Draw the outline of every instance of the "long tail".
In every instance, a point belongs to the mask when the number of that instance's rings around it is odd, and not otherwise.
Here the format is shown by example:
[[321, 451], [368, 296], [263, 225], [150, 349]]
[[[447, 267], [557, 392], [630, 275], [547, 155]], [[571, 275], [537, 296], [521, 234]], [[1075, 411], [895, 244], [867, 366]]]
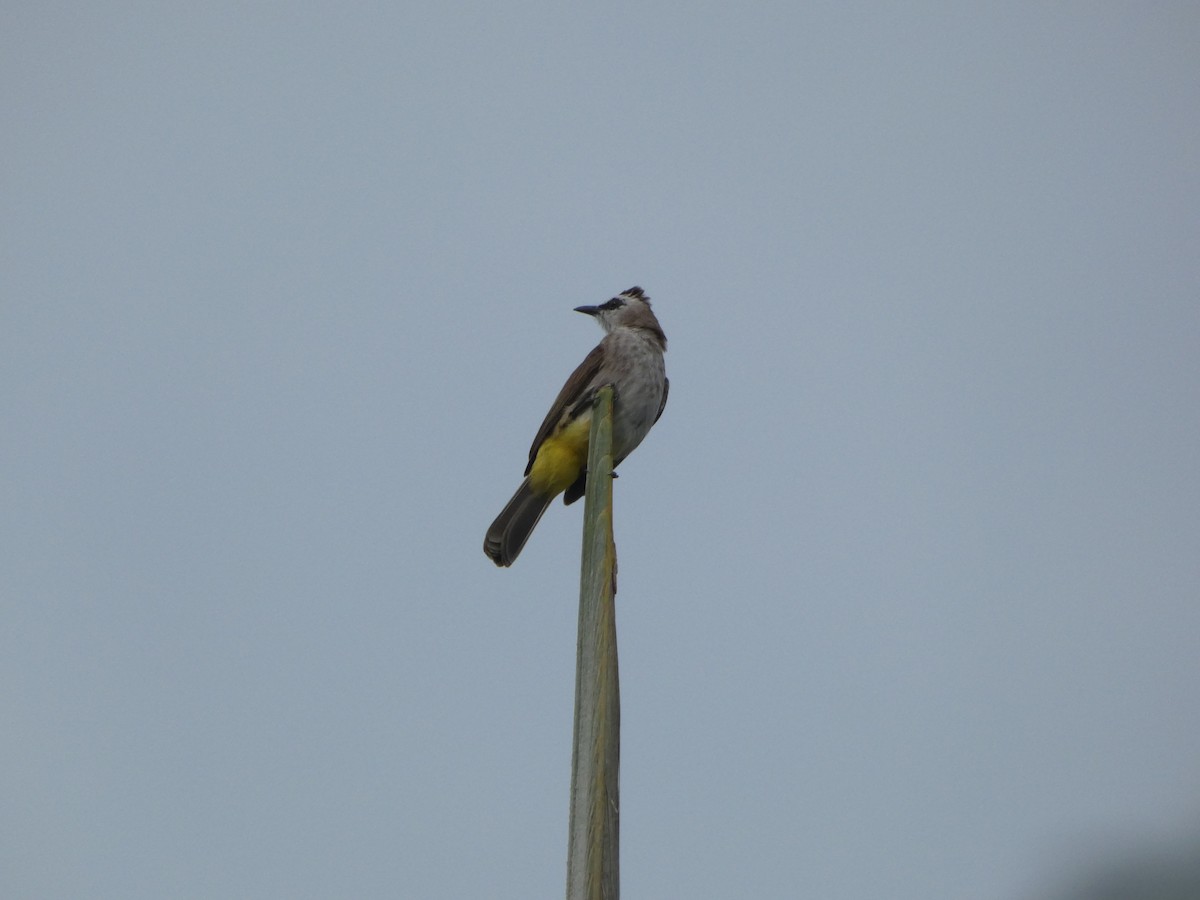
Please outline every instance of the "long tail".
[[538, 522], [554, 498], [534, 492], [526, 478], [511, 499], [488, 529], [484, 543], [484, 552], [497, 566], [506, 567], [512, 565]]

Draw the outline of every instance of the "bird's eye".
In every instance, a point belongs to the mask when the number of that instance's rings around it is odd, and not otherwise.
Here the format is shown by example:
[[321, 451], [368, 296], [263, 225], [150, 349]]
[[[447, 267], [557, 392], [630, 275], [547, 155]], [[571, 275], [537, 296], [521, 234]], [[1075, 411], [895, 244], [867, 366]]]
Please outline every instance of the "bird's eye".
[[624, 302], [622, 299], [614, 297], [607, 302], [598, 307], [603, 310], [610, 311], [617, 309], [623, 306]]

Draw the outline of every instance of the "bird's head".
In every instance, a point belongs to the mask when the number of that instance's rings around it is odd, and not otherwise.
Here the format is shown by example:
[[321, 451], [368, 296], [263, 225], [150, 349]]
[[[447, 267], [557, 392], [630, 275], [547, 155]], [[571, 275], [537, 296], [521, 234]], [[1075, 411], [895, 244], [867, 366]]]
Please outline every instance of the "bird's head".
[[650, 301], [641, 288], [636, 286], [626, 290], [601, 305], [576, 307], [575, 311], [587, 314], [595, 318], [608, 334], [618, 328], [638, 328], [646, 330], [657, 336], [665, 350], [666, 338], [651, 308]]

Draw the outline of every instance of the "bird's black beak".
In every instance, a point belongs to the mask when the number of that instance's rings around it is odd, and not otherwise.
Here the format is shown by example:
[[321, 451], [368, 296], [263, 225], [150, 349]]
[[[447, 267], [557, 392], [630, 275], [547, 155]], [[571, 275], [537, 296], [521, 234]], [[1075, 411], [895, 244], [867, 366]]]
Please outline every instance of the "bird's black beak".
[[576, 307], [574, 311], [592, 316], [596, 316], [601, 309], [597, 306], [584, 306]]

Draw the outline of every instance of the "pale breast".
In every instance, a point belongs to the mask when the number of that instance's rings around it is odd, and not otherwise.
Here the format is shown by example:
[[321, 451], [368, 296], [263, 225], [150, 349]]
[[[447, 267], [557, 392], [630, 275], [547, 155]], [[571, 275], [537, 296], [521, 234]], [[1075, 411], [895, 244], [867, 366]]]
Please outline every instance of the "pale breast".
[[618, 330], [609, 335], [610, 344], [605, 376], [617, 386], [617, 401], [614, 413], [614, 458], [620, 461], [637, 447], [653, 425], [661, 404], [665, 383], [665, 366], [662, 352], [654, 338], [639, 331]]

